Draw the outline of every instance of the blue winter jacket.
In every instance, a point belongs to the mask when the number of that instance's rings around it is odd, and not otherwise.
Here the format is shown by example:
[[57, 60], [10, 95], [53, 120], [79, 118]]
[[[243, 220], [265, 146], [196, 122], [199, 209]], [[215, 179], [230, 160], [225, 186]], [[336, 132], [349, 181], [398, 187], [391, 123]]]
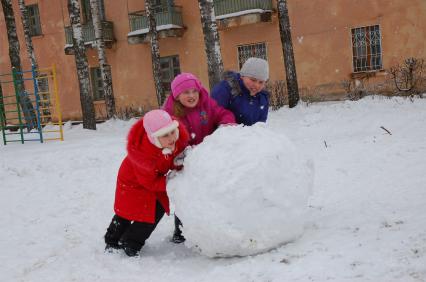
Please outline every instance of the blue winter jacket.
[[216, 100], [218, 104], [231, 111], [234, 113], [237, 123], [250, 126], [258, 122], [266, 122], [268, 114], [269, 102], [269, 94], [265, 89], [253, 96], [251, 96], [249, 90], [244, 85], [239, 73], [229, 72], [225, 74], [226, 78], [213, 87], [211, 93], [211, 97]]

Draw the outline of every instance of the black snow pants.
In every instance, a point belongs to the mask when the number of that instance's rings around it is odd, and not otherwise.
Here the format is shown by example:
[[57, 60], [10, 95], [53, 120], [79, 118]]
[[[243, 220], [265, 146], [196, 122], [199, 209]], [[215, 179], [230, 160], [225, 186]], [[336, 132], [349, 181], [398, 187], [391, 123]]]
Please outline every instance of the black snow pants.
[[157, 225], [162, 218], [165, 212], [161, 204], [157, 200], [156, 204], [155, 221], [156, 222], [152, 223], [132, 221], [125, 219], [115, 214], [110, 224], [104, 237], [105, 238], [106, 248], [123, 248], [126, 253], [130, 256], [136, 255], [141, 249], [144, 245], [146, 240], [150, 237], [151, 234], [155, 229]]

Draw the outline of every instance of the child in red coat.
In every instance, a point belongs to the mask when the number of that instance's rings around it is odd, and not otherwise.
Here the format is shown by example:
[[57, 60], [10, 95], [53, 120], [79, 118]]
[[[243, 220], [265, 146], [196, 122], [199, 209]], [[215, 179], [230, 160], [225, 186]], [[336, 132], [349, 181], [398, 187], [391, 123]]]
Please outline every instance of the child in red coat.
[[184, 126], [177, 121], [172, 119], [168, 113], [162, 110], [152, 110], [134, 125], [129, 132], [127, 148], [128, 153], [121, 165], [118, 173], [114, 208], [115, 214], [109, 226], [105, 235], [106, 250], [117, 249], [123, 249], [128, 256], [136, 256], [139, 252], [165, 213], [169, 214], [169, 201], [166, 190], [166, 175], [171, 170], [180, 168], [174, 165], [174, 158], [183, 151], [188, 144], [189, 136]]

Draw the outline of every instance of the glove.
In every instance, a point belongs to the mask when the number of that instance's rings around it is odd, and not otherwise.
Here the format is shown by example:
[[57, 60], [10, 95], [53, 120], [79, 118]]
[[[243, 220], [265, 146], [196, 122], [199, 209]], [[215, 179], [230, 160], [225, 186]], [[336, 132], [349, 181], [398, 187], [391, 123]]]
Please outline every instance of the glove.
[[166, 183], [176, 176], [177, 173], [176, 170], [171, 170], [167, 173], [166, 178]]
[[192, 147], [191, 146], [187, 146], [180, 154], [176, 156], [173, 162], [173, 164], [177, 167], [182, 166], [184, 164], [184, 160], [185, 158], [189, 153], [192, 149]]

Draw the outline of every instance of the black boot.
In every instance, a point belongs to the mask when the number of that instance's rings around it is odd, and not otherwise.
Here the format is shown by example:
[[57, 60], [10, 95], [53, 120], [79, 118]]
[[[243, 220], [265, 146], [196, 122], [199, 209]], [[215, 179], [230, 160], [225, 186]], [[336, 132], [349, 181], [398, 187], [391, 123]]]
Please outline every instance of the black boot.
[[175, 219], [174, 221], [175, 225], [175, 229], [171, 241], [172, 242], [176, 244], [178, 244], [182, 243], [186, 240], [184, 236], [182, 234], [182, 230], [181, 232], [180, 226], [183, 226], [182, 223], [179, 218], [175, 215]]
[[126, 241], [120, 241], [120, 245], [121, 247], [124, 251], [127, 256], [131, 257], [138, 256], [143, 246], [144, 245], [138, 242]]
[[127, 220], [116, 215], [114, 215], [110, 224], [104, 237], [106, 245], [105, 251], [111, 251], [115, 249], [120, 249], [121, 247], [119, 244], [119, 240], [123, 234], [129, 226], [131, 222]]

